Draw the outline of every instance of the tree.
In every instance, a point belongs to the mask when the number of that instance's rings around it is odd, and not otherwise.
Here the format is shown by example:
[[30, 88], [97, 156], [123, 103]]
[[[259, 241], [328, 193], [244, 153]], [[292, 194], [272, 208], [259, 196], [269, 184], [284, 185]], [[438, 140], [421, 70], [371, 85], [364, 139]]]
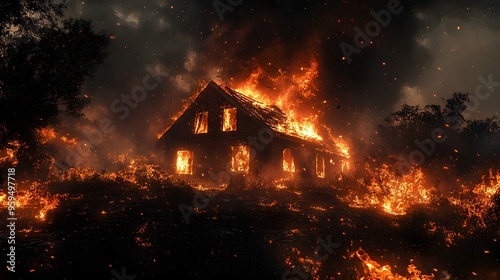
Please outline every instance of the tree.
[[104, 32], [94, 32], [90, 21], [79, 19], [64, 19], [63, 14], [64, 5], [57, 5], [48, 0], [36, 1], [7, 1], [0, 4], [2, 15], [0, 21], [0, 150], [7, 148], [15, 149], [19, 155], [24, 155], [30, 158], [41, 152], [38, 131], [50, 125], [58, 125], [61, 115], [81, 116], [81, 112], [87, 101], [80, 90], [85, 80], [91, 76], [97, 66], [104, 60], [109, 39]]
[[[460, 93], [454, 93], [452, 97], [444, 100], [446, 104], [442, 107], [438, 105], [427, 105], [423, 109], [418, 106], [410, 106], [405, 104], [398, 110], [387, 117], [384, 125], [379, 126], [379, 133], [383, 147], [381, 158], [387, 154], [398, 155], [405, 155], [407, 159], [411, 153], [415, 151], [425, 155], [425, 166], [432, 170], [439, 170], [434, 167], [441, 165], [452, 167], [460, 174], [464, 175], [473, 170], [473, 167], [489, 167], [500, 159], [500, 123], [496, 117], [488, 118], [481, 120], [466, 120], [463, 114], [467, 108], [469, 100], [468, 94]], [[444, 141], [433, 139], [436, 129], [444, 132]]]
[[468, 94], [460, 93], [454, 93], [452, 98], [446, 100], [445, 108], [443, 113], [445, 117], [445, 121], [449, 124], [448, 125], [454, 129], [460, 129], [465, 119], [464, 118], [463, 113], [468, 106], [467, 105], [470, 101]]

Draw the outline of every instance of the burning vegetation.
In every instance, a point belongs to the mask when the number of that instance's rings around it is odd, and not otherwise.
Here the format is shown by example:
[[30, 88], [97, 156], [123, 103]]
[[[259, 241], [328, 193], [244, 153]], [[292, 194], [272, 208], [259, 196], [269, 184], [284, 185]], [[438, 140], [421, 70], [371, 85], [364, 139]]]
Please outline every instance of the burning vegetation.
[[436, 189], [431, 186], [427, 186], [422, 169], [415, 165], [409, 174], [400, 176], [390, 170], [389, 165], [383, 164], [382, 167], [373, 169], [367, 163], [366, 170], [370, 178], [358, 180], [363, 190], [360, 192], [367, 192], [363, 195], [356, 194], [352, 190], [349, 195], [343, 199], [353, 207], [375, 207], [380, 209], [389, 214], [396, 215], [405, 215], [410, 207], [417, 206], [425, 206], [433, 202], [437, 201]]
[[[126, 240], [133, 253], [145, 259], [136, 272], [144, 277], [152, 276], [147, 271], [172, 272], [160, 269], [158, 263], [177, 263], [181, 259], [194, 259], [188, 271], [174, 272], [190, 276], [204, 274], [238, 274], [253, 259], [256, 265], [244, 274], [262, 278], [271, 275], [317, 279], [426, 279], [493, 279], [498, 276], [499, 236], [500, 172], [495, 168], [496, 158], [491, 156], [476, 170], [481, 176], [462, 177], [451, 172], [460, 170], [466, 149], [452, 139], [449, 146], [434, 146], [435, 151], [424, 164], [411, 163], [408, 172], [401, 174], [398, 161], [391, 161], [394, 154], [406, 152], [404, 145], [390, 145], [395, 142], [407, 143], [405, 134], [414, 129], [420, 139], [436, 126], [442, 127], [441, 139], [451, 137], [453, 124], [437, 117], [465, 99], [458, 95], [449, 100], [447, 110], [429, 106], [424, 109], [405, 107], [392, 115], [387, 124], [379, 127], [382, 156], [374, 152], [367, 156], [352, 153], [361, 150], [320, 121], [323, 113], [318, 107], [302, 105], [315, 100], [318, 63], [312, 59], [309, 64], [290, 75], [268, 76], [259, 66], [244, 82], [230, 81], [230, 88], [211, 83], [205, 89], [194, 95], [159, 139], [164, 149], [147, 156], [129, 156], [126, 152], [111, 160], [107, 170], [88, 167], [57, 168], [55, 159], [50, 160], [46, 179], [22, 179], [16, 198], [16, 205], [24, 221], [24, 241], [41, 254], [30, 259], [33, 267], [26, 275], [45, 275], [55, 267], [63, 276], [70, 272], [55, 261], [46, 266], [44, 258], [69, 259], [84, 266], [94, 266], [90, 261], [75, 256], [77, 249], [66, 242], [80, 243], [82, 237], [77, 234], [81, 225], [93, 235], [109, 234], [103, 241], [119, 236]], [[78, 146], [79, 138], [49, 127], [38, 131], [39, 143], [47, 147], [60, 143], [72, 147]], [[318, 236], [335, 235], [335, 249], [318, 259]], [[2, 164], [18, 164], [19, 143], [13, 142], [2, 152]], [[482, 138], [475, 129], [481, 123], [462, 121], [463, 128], [455, 132], [455, 137]], [[99, 262], [134, 266], [122, 257], [131, 254], [120, 249], [110, 259], [102, 258]], [[465, 265], [454, 253], [464, 250], [482, 262]], [[273, 97], [257, 85], [263, 80], [272, 80], [275, 86], [270, 90], [281, 94]], [[54, 232], [62, 236], [61, 240], [46, 245], [38, 236], [48, 237]], [[7, 208], [6, 194], [0, 194], [0, 203]], [[69, 246], [69, 252], [57, 251], [56, 246]], [[194, 257], [185, 247], [199, 249]], [[105, 244], [95, 240], [95, 249]], [[188, 212], [190, 225], [183, 223]], [[187, 208], [179, 207], [191, 202]]]
[[375, 261], [371, 259], [369, 255], [362, 249], [358, 249], [353, 255], [354, 255], [363, 262], [364, 272], [368, 276], [360, 278], [363, 280], [376, 280], [380, 279], [395, 280], [431, 280], [436, 278], [433, 274], [427, 275], [422, 275], [422, 272], [418, 270], [414, 264], [409, 264], [407, 268], [407, 276], [398, 275], [397, 273], [392, 273], [390, 265], [381, 265]]

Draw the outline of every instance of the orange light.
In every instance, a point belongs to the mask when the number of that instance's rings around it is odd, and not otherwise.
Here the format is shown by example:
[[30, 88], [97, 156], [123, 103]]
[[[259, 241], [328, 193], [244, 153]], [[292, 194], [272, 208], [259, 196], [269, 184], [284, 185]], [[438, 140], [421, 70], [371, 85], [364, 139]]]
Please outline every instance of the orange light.
[[193, 152], [188, 150], [181, 150], [177, 152], [176, 169], [178, 174], [192, 175], [193, 171], [193, 161], [194, 157], [193, 156]]
[[316, 156], [316, 175], [320, 178], [325, 178], [325, 160], [323, 156], [317, 155]]
[[236, 172], [240, 172], [247, 173], [249, 172], [250, 162], [250, 151], [249, 146], [245, 145], [240, 145], [236, 146], [232, 146], [231, 149], [231, 171]]
[[54, 139], [57, 137], [56, 133], [54, 129], [55, 128], [44, 128], [37, 130], [37, 131], [40, 138], [40, 142], [41, 144], [45, 144]]
[[294, 173], [295, 171], [295, 165], [293, 155], [291, 149], [286, 148], [286, 149], [283, 150], [283, 171], [287, 172], [291, 172]]
[[236, 131], [237, 129], [237, 108], [225, 108], [223, 109], [223, 113], [222, 130], [225, 131]]
[[364, 267], [364, 271], [367, 276], [367, 278], [362, 277], [361, 279], [376, 279], [399, 280], [413, 279], [418, 280], [431, 280], [435, 278], [433, 274], [428, 275], [424, 275], [415, 265], [410, 263], [407, 268], [407, 271], [409, 275], [405, 276], [400, 275], [391, 271], [391, 266], [387, 265], [381, 265], [377, 262], [371, 259], [369, 255], [364, 250], [360, 248], [354, 253], [358, 259], [362, 261]]
[[366, 183], [360, 180], [360, 184], [364, 186], [368, 193], [359, 195], [351, 191], [349, 195], [342, 199], [349, 203], [351, 207], [361, 208], [374, 207], [380, 207], [384, 212], [394, 215], [405, 215], [408, 208], [415, 205], [423, 205], [428, 204], [436, 198], [434, 194], [435, 188], [426, 186], [423, 172], [420, 167], [414, 166], [409, 174], [399, 176], [395, 173], [391, 171], [389, 166], [384, 164], [381, 168], [372, 169], [368, 164], [366, 168], [371, 177], [370, 181]]
[[203, 111], [205, 112], [200, 112], [196, 114], [194, 126], [194, 134], [199, 134], [208, 133], [208, 111]]
[[[313, 58], [307, 67], [304, 66], [295, 68], [295, 73], [288, 74], [286, 71], [280, 69], [277, 76], [273, 76], [269, 75], [258, 65], [245, 81], [232, 82], [230, 86], [237, 91], [253, 99], [258, 100], [261, 104], [257, 106], [274, 105], [280, 108], [287, 115], [287, 120], [283, 123], [277, 124], [273, 129], [283, 133], [296, 136], [304, 139], [320, 141], [323, 140], [318, 131], [317, 122], [318, 116], [313, 113], [307, 113], [303, 110], [297, 110], [300, 100], [308, 99], [314, 97], [318, 89], [315, 82], [319, 75], [318, 68], [318, 62]], [[279, 92], [278, 96], [266, 94], [267, 90], [262, 92], [260, 86], [265, 79], [273, 83], [273, 93]]]

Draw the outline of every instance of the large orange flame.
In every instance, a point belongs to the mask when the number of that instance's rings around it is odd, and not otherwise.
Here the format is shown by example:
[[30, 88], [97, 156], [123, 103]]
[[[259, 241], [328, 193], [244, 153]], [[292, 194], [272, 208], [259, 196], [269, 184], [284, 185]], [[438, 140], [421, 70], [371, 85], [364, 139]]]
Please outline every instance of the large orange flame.
[[[230, 87], [243, 94], [267, 105], [275, 105], [284, 111], [288, 118], [287, 123], [282, 124], [277, 127], [278, 131], [288, 134], [296, 135], [303, 138], [308, 139], [322, 141], [323, 139], [319, 132], [318, 125], [319, 112], [313, 113], [298, 109], [302, 100], [311, 98], [315, 96], [318, 90], [315, 84], [318, 76], [318, 62], [313, 58], [307, 66], [300, 67], [296, 74], [286, 75], [284, 71], [279, 70], [277, 76], [272, 76], [268, 74], [259, 66], [252, 72], [246, 80], [240, 81], [231, 80]], [[272, 83], [273, 87], [264, 89], [261, 81], [267, 81]]]
[[380, 168], [373, 169], [368, 165], [365, 166], [371, 178], [368, 183], [361, 180], [359, 181], [362, 186], [366, 188], [366, 194], [362, 195], [357, 194], [351, 191], [349, 195], [342, 199], [350, 204], [351, 207], [361, 208], [372, 207], [379, 207], [387, 213], [394, 215], [405, 215], [408, 209], [415, 205], [423, 205], [428, 204], [436, 198], [435, 193], [435, 188], [431, 187], [426, 187], [425, 183], [424, 174], [420, 167], [414, 166], [412, 171], [408, 174], [400, 176], [390, 171], [390, 167], [385, 164]]

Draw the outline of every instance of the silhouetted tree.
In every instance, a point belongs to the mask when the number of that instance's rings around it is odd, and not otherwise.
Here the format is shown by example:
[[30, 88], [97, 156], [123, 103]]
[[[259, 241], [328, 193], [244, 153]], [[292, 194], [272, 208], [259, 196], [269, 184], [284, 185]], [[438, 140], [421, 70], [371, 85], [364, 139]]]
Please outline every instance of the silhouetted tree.
[[452, 98], [446, 100], [446, 103], [443, 114], [444, 114], [445, 120], [450, 127], [454, 129], [460, 129], [462, 124], [465, 120], [463, 114], [467, 107], [470, 100], [468, 94], [460, 93], [454, 93]]
[[[421, 151], [425, 156], [425, 166], [430, 168], [439, 173], [439, 167], [435, 160], [439, 161], [439, 165], [445, 165], [453, 168], [461, 174], [466, 175], [465, 171], [472, 170], [472, 167], [487, 166], [498, 162], [500, 153], [500, 123], [496, 117], [489, 118], [482, 120], [465, 120], [464, 113], [470, 100], [467, 93], [454, 93], [452, 97], [445, 100], [444, 108], [439, 105], [427, 105], [422, 109], [419, 105], [413, 106], [405, 104], [398, 110], [387, 117], [384, 125], [379, 126], [379, 134], [384, 146], [381, 150], [383, 154], [381, 156], [389, 154], [396, 155], [402, 154], [409, 160], [409, 155], [414, 151]], [[434, 143], [433, 132], [437, 129], [444, 132], [443, 136], [445, 140]], [[422, 150], [423, 145], [426, 151]]]
[[34, 161], [36, 156], [41, 150], [37, 131], [49, 125], [58, 125], [61, 115], [79, 116], [87, 101], [82, 95], [81, 87], [85, 80], [91, 76], [97, 65], [101, 63], [106, 55], [106, 48], [109, 42], [107, 34], [94, 32], [90, 22], [82, 19], [64, 19], [63, 12], [64, 6], [55, 4], [48, 0], [36, 1], [5, 1], [0, 4], [1, 11], [0, 24], [0, 150], [10, 147], [16, 149], [21, 157], [27, 157], [29, 161]]

